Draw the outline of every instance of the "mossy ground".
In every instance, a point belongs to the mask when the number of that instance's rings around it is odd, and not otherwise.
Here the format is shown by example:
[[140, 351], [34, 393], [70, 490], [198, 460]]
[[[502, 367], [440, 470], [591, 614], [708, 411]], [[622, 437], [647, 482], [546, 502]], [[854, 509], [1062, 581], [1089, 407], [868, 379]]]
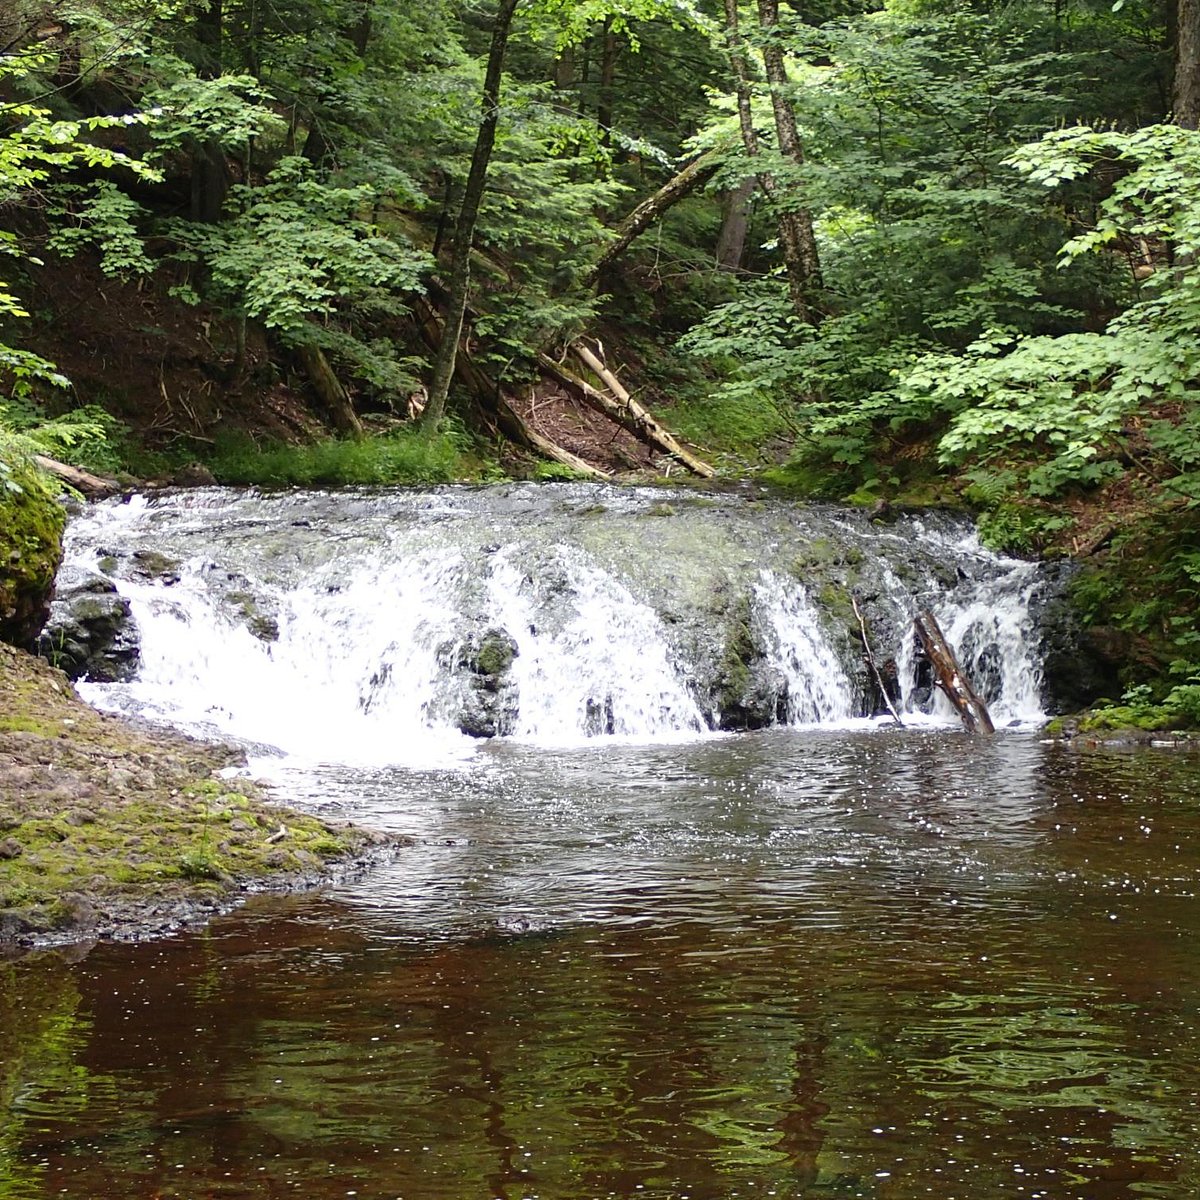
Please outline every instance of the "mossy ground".
[[66, 517], [65, 510], [50, 494], [26, 456], [6, 446], [0, 430], [0, 597], [0, 638], [23, 643], [33, 640], [44, 617], [43, 612], [61, 557], [61, 539]]
[[220, 908], [244, 889], [316, 880], [341, 864], [348, 865], [384, 843], [382, 837], [350, 826], [336, 826], [266, 801], [248, 781], [219, 779], [217, 772], [234, 760], [234, 752], [98, 714], [79, 701], [63, 675], [37, 660], [0, 644], [0, 944], [54, 934], [136, 933], [180, 917]]

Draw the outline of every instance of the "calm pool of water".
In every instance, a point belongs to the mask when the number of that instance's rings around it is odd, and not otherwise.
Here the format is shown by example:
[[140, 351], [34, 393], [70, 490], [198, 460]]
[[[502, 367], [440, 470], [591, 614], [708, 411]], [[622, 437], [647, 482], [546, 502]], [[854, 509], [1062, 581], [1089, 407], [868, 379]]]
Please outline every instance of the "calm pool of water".
[[1021, 734], [975, 742], [952, 732], [777, 732], [681, 745], [550, 751], [495, 744], [463, 771], [296, 772], [284, 781], [310, 803], [413, 835], [417, 843], [393, 865], [355, 883], [288, 900], [262, 898], [195, 935], [0, 963], [0, 1198], [283, 1197], [429, 1200], [786, 1197], [1098, 1200], [1200, 1196], [1200, 758], [1163, 752], [1077, 754]]

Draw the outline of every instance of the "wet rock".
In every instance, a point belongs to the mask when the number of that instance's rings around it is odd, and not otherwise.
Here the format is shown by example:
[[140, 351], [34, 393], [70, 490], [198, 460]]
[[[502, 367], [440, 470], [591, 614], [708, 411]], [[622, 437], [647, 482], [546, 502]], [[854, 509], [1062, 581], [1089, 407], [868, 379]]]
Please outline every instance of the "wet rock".
[[737, 606], [728, 624], [724, 651], [714, 683], [717, 727], [727, 731], [762, 729], [777, 723], [787, 714], [787, 684], [782, 672], [771, 663], [752, 621], [748, 602]]
[[210, 470], [201, 463], [194, 462], [185, 465], [175, 472], [171, 478], [170, 483], [174, 486], [183, 488], [212, 487], [217, 485], [217, 480]]
[[1043, 666], [1042, 703], [1050, 715], [1079, 711], [1102, 699], [1115, 699], [1124, 690], [1120, 681], [1120, 669], [1135, 657], [1134, 638], [1121, 631], [1102, 628], [1086, 629], [1070, 595], [1070, 582], [1077, 570], [1070, 564], [1047, 565], [1043, 583], [1030, 601], [1040, 631]]
[[518, 653], [517, 643], [505, 629], [489, 628], [481, 634], [469, 638], [456, 649], [453, 666], [465, 676], [461, 707], [456, 719], [459, 729], [469, 736], [480, 738], [503, 736], [512, 731], [517, 713], [516, 690], [510, 678], [511, 667]]
[[25, 648], [33, 645], [48, 616], [55, 575], [61, 558], [65, 510], [46, 490], [36, 469], [19, 455], [6, 453], [0, 460], [0, 640]]
[[49, 620], [37, 643], [37, 652], [73, 680], [85, 678], [102, 682], [124, 681], [134, 676], [139, 660], [138, 631], [127, 600], [120, 596], [112, 581], [101, 575], [67, 567], [60, 574]]
[[134, 551], [130, 557], [133, 574], [145, 579], [158, 580], [169, 586], [179, 581], [178, 569], [180, 565], [178, 561], [153, 549], [142, 548]]

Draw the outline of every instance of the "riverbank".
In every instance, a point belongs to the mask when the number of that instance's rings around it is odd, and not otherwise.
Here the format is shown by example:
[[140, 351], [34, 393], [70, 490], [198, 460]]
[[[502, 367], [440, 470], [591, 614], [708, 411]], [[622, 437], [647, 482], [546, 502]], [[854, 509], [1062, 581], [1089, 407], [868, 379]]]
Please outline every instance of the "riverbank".
[[220, 777], [239, 758], [236, 751], [98, 713], [79, 700], [65, 676], [42, 661], [0, 643], [0, 953], [38, 942], [150, 936], [211, 917], [256, 890], [304, 888], [353, 870], [391, 852], [396, 840], [357, 827], [326, 822], [275, 803], [247, 779]]

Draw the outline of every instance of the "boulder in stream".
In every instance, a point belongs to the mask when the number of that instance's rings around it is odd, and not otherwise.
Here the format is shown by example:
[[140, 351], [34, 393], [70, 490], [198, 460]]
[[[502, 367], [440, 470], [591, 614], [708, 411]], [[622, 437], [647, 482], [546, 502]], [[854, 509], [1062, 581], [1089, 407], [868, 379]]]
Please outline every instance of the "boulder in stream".
[[66, 567], [60, 574], [50, 612], [50, 618], [37, 641], [37, 652], [73, 680], [86, 679], [98, 682], [118, 682], [128, 680], [136, 671], [139, 659], [138, 631], [128, 601], [119, 595], [115, 584], [104, 576], [76, 567]]

